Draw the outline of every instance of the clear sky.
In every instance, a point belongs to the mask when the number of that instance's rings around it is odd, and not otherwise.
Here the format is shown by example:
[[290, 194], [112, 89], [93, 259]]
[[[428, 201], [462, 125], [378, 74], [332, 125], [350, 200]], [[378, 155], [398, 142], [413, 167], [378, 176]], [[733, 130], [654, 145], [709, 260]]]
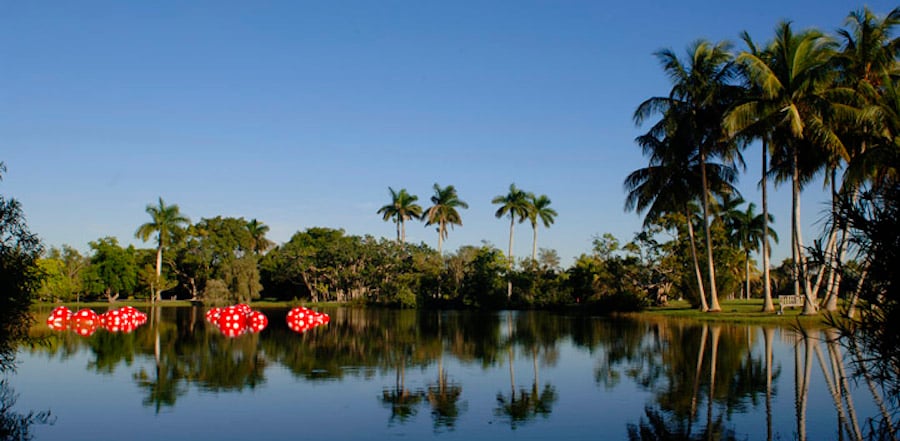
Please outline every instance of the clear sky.
[[[271, 226], [270, 239], [286, 242], [294, 232], [318, 225], [345, 229], [349, 234], [394, 237], [394, 224], [382, 221], [376, 210], [389, 202], [388, 187], [408, 189], [427, 208], [434, 183], [455, 185], [470, 209], [462, 211], [463, 225], [451, 231], [444, 250], [486, 241], [506, 250], [509, 221], [495, 219], [491, 198], [506, 193], [510, 184], [551, 198], [559, 216], [550, 229], [539, 229], [539, 246], [556, 249], [567, 267], [578, 254], [590, 251], [592, 236], [610, 231], [624, 243], [640, 229], [641, 215], [623, 212], [625, 175], [647, 164], [633, 140], [647, 128], [633, 125], [632, 112], [647, 97], [667, 94], [670, 87], [652, 52], [669, 47], [681, 55], [695, 39], [732, 40], [739, 47], [738, 33], [745, 29], [760, 43], [769, 40], [778, 21], [790, 18], [799, 29], [814, 26], [829, 32], [841, 27], [848, 13], [864, 4], [833, 0], [721, 1], [595, 1], [208, 1], [90, 1], [4, 2], [0, 7], [0, 158], [8, 167], [0, 192], [21, 200], [31, 228], [49, 245], [68, 244], [85, 251], [88, 242], [107, 235], [148, 248], [133, 237], [137, 227], [149, 219], [144, 208], [161, 196], [193, 220], [219, 215], [255, 218]], [[788, 255], [789, 186], [776, 189], [770, 203], [782, 243], [774, 252], [778, 260]], [[803, 198], [806, 241], [816, 236], [825, 203], [818, 182]], [[758, 203], [759, 148], [750, 148], [740, 187], [746, 199]], [[407, 226], [408, 240], [436, 246], [437, 232], [418, 223]], [[516, 226], [516, 256], [530, 254], [531, 232], [528, 223]], [[881, 15], [897, 4], [879, 0], [867, 5]]]

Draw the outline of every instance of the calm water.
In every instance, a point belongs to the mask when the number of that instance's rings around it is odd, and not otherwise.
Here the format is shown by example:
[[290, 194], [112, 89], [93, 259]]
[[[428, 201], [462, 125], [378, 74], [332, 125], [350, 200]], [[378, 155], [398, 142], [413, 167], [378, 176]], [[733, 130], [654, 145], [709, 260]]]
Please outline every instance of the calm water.
[[849, 439], [868, 430], [868, 420], [881, 415], [867, 383], [840, 379], [853, 373], [840, 348], [821, 330], [809, 331], [810, 339], [789, 328], [592, 318], [533, 312], [473, 313], [327, 309], [332, 322], [299, 335], [283, 324], [286, 310], [264, 309], [271, 322], [263, 332], [229, 339], [205, 322], [201, 308], [169, 308], [150, 312], [149, 322], [129, 335], [99, 331], [87, 338], [38, 326], [34, 333], [47, 338], [47, 346], [20, 350], [18, 371], [8, 378], [18, 395], [17, 410], [51, 410], [57, 422], [32, 427], [36, 440], [150, 439], [154, 440], [343, 439], [628, 439], [629, 429], [646, 432], [641, 439], [666, 439], [662, 434], [687, 435], [679, 439]]

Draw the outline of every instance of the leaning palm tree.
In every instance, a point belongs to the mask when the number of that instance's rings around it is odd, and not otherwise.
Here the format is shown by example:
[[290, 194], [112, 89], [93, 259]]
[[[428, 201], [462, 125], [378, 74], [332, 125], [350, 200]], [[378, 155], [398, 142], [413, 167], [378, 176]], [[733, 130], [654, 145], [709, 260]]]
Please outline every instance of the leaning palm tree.
[[[156, 262], [156, 277], [158, 283], [161, 275], [163, 248], [167, 246], [184, 231], [184, 227], [190, 223], [189, 219], [181, 214], [178, 204], [166, 205], [160, 196], [157, 207], [151, 204], [146, 206], [146, 211], [151, 217], [151, 221], [140, 226], [134, 235], [145, 242], [149, 240], [152, 235], [156, 234], [157, 249]], [[160, 301], [161, 291], [157, 286], [153, 297], [155, 301]]]
[[251, 243], [251, 247], [253, 252], [258, 255], [264, 252], [271, 247], [273, 243], [265, 237], [266, 233], [270, 230], [268, 226], [254, 218], [245, 225], [250, 234], [252, 242]]
[[709, 185], [706, 164], [710, 158], [720, 158], [729, 166], [741, 157], [733, 140], [723, 136], [722, 117], [742, 93], [741, 88], [733, 84], [737, 71], [730, 53], [730, 43], [722, 42], [714, 45], [707, 41], [699, 40], [688, 49], [688, 58], [682, 62], [671, 50], [660, 50], [656, 55], [673, 84], [668, 96], [651, 98], [643, 102], [635, 112], [635, 122], [640, 123], [652, 114], [662, 114], [661, 123], [671, 126], [677, 124], [686, 126], [689, 137], [688, 141], [698, 157], [701, 175], [701, 201], [706, 245], [710, 295], [710, 312], [721, 311], [718, 301], [709, 217]]
[[392, 200], [391, 203], [380, 208], [377, 213], [383, 215], [383, 220], [387, 221], [393, 218], [396, 225], [397, 231], [397, 240], [400, 244], [405, 242], [405, 222], [410, 219], [420, 219], [422, 215], [422, 207], [414, 202], [419, 198], [414, 195], [410, 195], [405, 188], [397, 192], [390, 187], [389, 188]]
[[545, 195], [535, 196], [531, 194], [530, 203], [530, 208], [528, 216], [533, 229], [532, 261], [536, 262], [537, 250], [537, 238], [538, 220], [548, 229], [552, 223], [553, 224], [558, 213], [553, 209], [549, 207], [551, 200]]
[[777, 183], [789, 181], [792, 187], [792, 218], [791, 227], [792, 259], [794, 267], [794, 294], [805, 298], [804, 313], [811, 314], [817, 310], [806, 269], [800, 225], [800, 193], [803, 186], [826, 164], [828, 159], [842, 154], [844, 147], [828, 121], [829, 115], [834, 115], [836, 108], [831, 98], [834, 70], [831, 64], [835, 43], [819, 31], [811, 30], [795, 33], [788, 21], [777, 25], [775, 38], [764, 51], [742, 52], [736, 60], [742, 65], [752, 87], [759, 92], [759, 96], [735, 107], [728, 117], [727, 123], [731, 132], [739, 132], [755, 125], [764, 124], [769, 128], [766, 135], [773, 145], [772, 172]]
[[447, 226], [457, 225], [462, 226], [461, 216], [457, 210], [457, 208], [467, 209], [469, 204], [459, 199], [456, 189], [452, 184], [442, 188], [436, 182], [433, 187], [435, 194], [430, 198], [433, 205], [426, 210], [423, 217], [426, 221], [425, 226], [437, 224], [438, 226], [437, 230], [439, 234], [438, 249], [438, 253], [442, 255], [442, 240], [447, 238], [448, 234]]
[[[513, 182], [509, 188], [509, 192], [505, 195], [499, 195], [493, 198], [491, 202], [500, 206], [495, 213], [496, 218], [501, 218], [508, 214], [510, 219], [509, 251], [508, 254], [508, 269], [511, 270], [514, 260], [513, 253], [514, 226], [517, 221], [521, 223], [529, 216], [530, 208], [530, 199], [534, 196], [530, 193], [518, 189]], [[512, 287], [511, 280], [508, 284], [508, 298], [511, 298]]]
[[705, 168], [708, 173], [709, 187], [717, 194], [727, 193], [736, 191], [731, 184], [736, 179], [736, 172], [734, 168], [714, 163], [707, 163], [702, 167], [696, 154], [692, 155], [693, 147], [687, 141], [690, 137], [689, 131], [683, 127], [668, 127], [658, 124], [646, 134], [638, 137], [636, 141], [642, 148], [645, 155], [650, 157], [648, 166], [632, 172], [625, 180], [624, 187], [627, 194], [625, 205], [625, 211], [647, 212], [644, 218], [644, 227], [649, 226], [669, 214], [681, 214], [685, 220], [699, 296], [701, 311], [709, 310], [704, 287], [693, 226], [694, 201], [700, 198], [702, 181], [700, 168]]

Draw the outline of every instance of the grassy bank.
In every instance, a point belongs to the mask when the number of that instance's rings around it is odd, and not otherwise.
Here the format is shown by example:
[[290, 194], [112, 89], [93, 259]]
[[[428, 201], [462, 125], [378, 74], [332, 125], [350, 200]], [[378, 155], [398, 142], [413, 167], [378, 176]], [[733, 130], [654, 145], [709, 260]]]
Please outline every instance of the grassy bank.
[[[723, 311], [715, 313], [702, 312], [695, 308], [685, 301], [672, 301], [666, 306], [650, 308], [640, 314], [705, 321], [711, 321], [737, 323], [768, 324], [776, 324], [785, 325], [800, 322], [806, 325], [825, 324], [826, 313], [822, 312], [816, 315], [808, 316], [801, 314], [803, 308], [786, 308], [783, 314], [761, 312], [763, 304], [763, 299], [753, 299], [749, 300], [727, 300], [719, 301]], [[780, 309], [776, 301], [776, 312]]]

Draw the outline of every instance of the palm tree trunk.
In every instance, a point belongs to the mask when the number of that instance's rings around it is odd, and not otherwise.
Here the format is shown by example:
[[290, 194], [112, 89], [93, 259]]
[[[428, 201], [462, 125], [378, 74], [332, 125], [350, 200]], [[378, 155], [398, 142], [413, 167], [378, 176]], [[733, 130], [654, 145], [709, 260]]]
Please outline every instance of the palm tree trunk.
[[401, 218], [400, 222], [401, 234], [401, 243], [405, 243], [405, 221]]
[[768, 145], [767, 138], [764, 138], [762, 148], [762, 169], [761, 186], [762, 200], [763, 232], [762, 251], [763, 273], [763, 282], [764, 304], [762, 310], [764, 312], [775, 312], [771, 291], [770, 273], [768, 231], [769, 233], [768, 218], [767, 189], [767, 163]]
[[439, 255], [443, 256], [442, 255], [442, 242], [444, 234], [444, 230], [445, 226], [443, 222], [440, 222], [438, 231], [439, 233], [438, 249]]
[[690, 217], [690, 210], [685, 207], [685, 213], [690, 242], [692, 256], [694, 265], [695, 273], [697, 280], [701, 307], [701, 311], [705, 312], [709, 309], [707, 304], [700, 267], [699, 261], [696, 248], [695, 239], [692, 223]]
[[399, 218], [395, 221], [396, 227], [397, 241], [400, 242], [401, 240], [400, 220]]
[[855, 317], [858, 300], [863, 288], [865, 280], [867, 277], [869, 266], [868, 262], [864, 262], [863, 266], [863, 270], [857, 283], [857, 286], [852, 295], [850, 300], [847, 314], [849, 318], [853, 319]]
[[513, 263], [513, 249], [514, 227], [515, 216], [511, 214], [510, 233], [509, 238], [508, 265], [508, 269], [510, 274], [508, 274], [508, 300], [512, 299], [511, 298], [512, 290], [512, 282], [511, 275]]
[[[833, 277], [829, 279], [829, 284], [826, 290], [826, 297], [823, 302], [826, 311], [836, 311], [838, 308], [838, 300], [842, 275], [839, 269], [845, 258], [847, 241], [847, 237], [849, 225], [847, 222], [843, 222], [841, 227], [840, 238], [838, 242], [835, 260], [835, 266], [832, 271]], [[857, 187], [851, 190], [851, 197], [854, 204], [857, 201], [859, 194]]]
[[746, 300], [749, 300], [751, 296], [750, 295], [750, 252], [748, 248], [745, 253], [745, 272]]
[[[800, 223], [800, 197], [799, 153], [797, 148], [793, 146], [792, 151], [793, 158], [792, 165], [792, 252], [794, 272], [794, 293], [798, 296], [803, 295], [804, 299], [803, 315], [814, 315], [816, 312], [816, 306], [815, 301], [811, 296], [808, 278], [807, 270], [803, 253], [803, 248]], [[803, 284], [803, 290], [801, 294], [801, 281]]]
[[708, 188], [705, 163], [706, 159], [706, 153], [701, 151], [701, 167], [703, 218], [704, 227], [706, 238], [706, 246], [708, 266], [708, 274], [710, 286], [710, 307], [709, 312], [717, 312], [721, 311], [717, 296], [717, 291], [715, 273], [710, 226], [708, 221], [709, 217], [708, 200]]
[[151, 294], [154, 300], [153, 301], [157, 302], [161, 300], [161, 293], [158, 285], [160, 281], [161, 276], [162, 256], [162, 244], [160, 240], [157, 251], [156, 262], [156, 282], [154, 286], [153, 292]]
[[532, 257], [532, 261], [536, 263], [537, 237], [537, 224], [533, 225], [533, 238]]

